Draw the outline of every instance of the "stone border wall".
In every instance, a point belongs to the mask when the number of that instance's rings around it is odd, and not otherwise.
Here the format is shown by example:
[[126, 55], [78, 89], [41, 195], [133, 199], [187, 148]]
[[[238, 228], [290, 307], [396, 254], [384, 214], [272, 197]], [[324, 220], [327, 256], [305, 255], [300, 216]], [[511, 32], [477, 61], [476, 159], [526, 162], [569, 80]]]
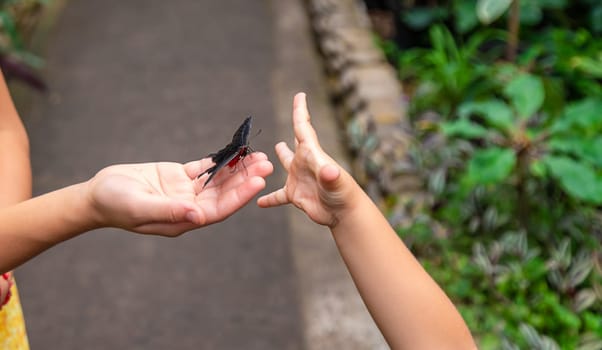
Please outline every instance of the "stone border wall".
[[334, 100], [339, 121], [345, 127], [346, 143], [353, 156], [352, 167], [353, 175], [380, 207], [385, 208], [385, 200], [388, 195], [395, 194], [398, 198], [395, 211], [398, 217], [393, 219], [394, 224], [408, 225], [424, 201], [423, 184], [410, 158], [410, 148], [413, 138], [406, 114], [406, 103], [396, 71], [390, 66], [381, 50], [376, 46], [369, 18], [362, 0], [307, 0], [307, 5], [318, 49], [325, 59], [325, 70], [330, 83], [329, 89]]

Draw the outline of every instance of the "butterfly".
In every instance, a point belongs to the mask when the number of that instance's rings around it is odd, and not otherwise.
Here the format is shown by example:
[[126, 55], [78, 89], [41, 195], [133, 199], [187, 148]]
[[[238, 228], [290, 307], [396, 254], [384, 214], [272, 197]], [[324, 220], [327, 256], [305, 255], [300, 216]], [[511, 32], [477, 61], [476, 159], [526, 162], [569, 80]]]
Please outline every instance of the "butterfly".
[[211, 158], [215, 165], [209, 168], [197, 176], [197, 179], [206, 174], [211, 174], [205, 183], [204, 182], [203, 188], [207, 185], [220, 169], [226, 165], [232, 169], [241, 160], [245, 158], [248, 154], [253, 152], [252, 148], [249, 145], [248, 138], [251, 128], [252, 116], [248, 116], [242, 123], [234, 134], [231, 142], [222, 149], [215, 153], [212, 153], [206, 156]]

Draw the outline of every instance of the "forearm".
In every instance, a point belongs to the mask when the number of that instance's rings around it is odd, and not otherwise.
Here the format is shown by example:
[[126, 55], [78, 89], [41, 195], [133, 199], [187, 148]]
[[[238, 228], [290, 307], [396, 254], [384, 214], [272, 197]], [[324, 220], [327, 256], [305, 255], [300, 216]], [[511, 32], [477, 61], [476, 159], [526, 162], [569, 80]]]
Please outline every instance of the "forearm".
[[475, 348], [472, 338], [464, 322], [454, 306], [445, 294], [422, 267], [399, 238], [376, 206], [359, 188], [353, 202], [357, 203], [352, 212], [346, 214], [332, 231], [338, 248], [367, 307], [390, 346], [394, 349], [458, 349]]
[[56, 244], [71, 238], [83, 232], [99, 227], [96, 219], [92, 216], [85, 190], [86, 182], [57, 190], [41, 196], [33, 198], [9, 207], [0, 210], [0, 272], [7, 272]]

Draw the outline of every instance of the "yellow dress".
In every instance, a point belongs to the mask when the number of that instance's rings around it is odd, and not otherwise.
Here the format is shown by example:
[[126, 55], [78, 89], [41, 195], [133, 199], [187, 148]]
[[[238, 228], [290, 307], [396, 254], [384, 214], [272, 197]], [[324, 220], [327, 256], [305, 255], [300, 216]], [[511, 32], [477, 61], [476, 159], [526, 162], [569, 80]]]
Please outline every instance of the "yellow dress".
[[26, 332], [24, 319], [21, 306], [16, 283], [14, 283], [11, 288], [12, 295], [8, 303], [1, 308], [0, 313], [0, 349], [13, 350], [29, 350], [29, 346]]

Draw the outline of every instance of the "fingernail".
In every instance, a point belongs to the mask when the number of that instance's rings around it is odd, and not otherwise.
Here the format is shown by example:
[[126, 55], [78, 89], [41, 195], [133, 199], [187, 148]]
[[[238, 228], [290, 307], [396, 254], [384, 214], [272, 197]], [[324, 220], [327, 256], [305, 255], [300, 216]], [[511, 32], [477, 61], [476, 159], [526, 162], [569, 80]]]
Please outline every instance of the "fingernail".
[[197, 224], [199, 223], [199, 217], [197, 213], [193, 211], [190, 211], [186, 213], [186, 220], [187, 220], [192, 223]]

